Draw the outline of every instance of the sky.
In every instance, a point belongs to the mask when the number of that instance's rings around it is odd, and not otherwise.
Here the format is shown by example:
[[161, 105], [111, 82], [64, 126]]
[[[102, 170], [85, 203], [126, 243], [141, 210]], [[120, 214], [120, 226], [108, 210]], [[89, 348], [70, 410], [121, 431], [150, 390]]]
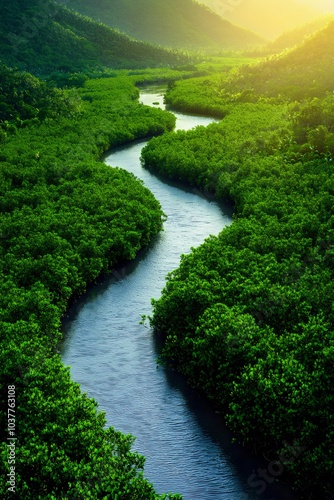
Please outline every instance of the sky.
[[334, 13], [334, 0], [297, 0], [299, 1], [299, 3], [307, 5], [322, 11], [323, 12]]
[[251, 30], [269, 40], [273, 40], [279, 36], [284, 32], [306, 24], [318, 18], [325, 13], [334, 13], [334, 0], [198, 0], [214, 10], [225, 19], [237, 25]]

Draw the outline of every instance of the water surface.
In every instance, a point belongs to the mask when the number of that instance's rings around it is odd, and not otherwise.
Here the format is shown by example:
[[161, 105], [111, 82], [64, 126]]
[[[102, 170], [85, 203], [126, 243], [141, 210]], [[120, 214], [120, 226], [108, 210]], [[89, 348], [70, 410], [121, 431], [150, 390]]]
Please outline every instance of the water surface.
[[[182, 493], [184, 500], [289, 500], [295, 498], [286, 491], [281, 492], [268, 485], [262, 494], [258, 495], [260, 480], [250, 476], [260, 465], [266, 467], [268, 463], [254, 460], [242, 447], [231, 444], [231, 435], [224, 425], [222, 420], [202, 398], [186, 384], [182, 376], [156, 364], [157, 352], [154, 337], [147, 325], [140, 325], [141, 315], [151, 313], [150, 297], [159, 298], [167, 273], [179, 265], [180, 255], [199, 245], [211, 234], [218, 234], [224, 226], [231, 224], [231, 209], [199, 195], [198, 191], [163, 182], [142, 167], [139, 160], [141, 149], [147, 142], [135, 142], [111, 152], [104, 161], [111, 166], [119, 166], [133, 173], [142, 180], [160, 202], [167, 217], [163, 232], [156, 237], [149, 249], [142, 251], [134, 262], [113, 272], [109, 278], [86, 294], [71, 311], [62, 351], [64, 364], [71, 366], [72, 378], [81, 384], [82, 389], [98, 401], [100, 408], [106, 412], [108, 423], [123, 432], [137, 437], [133, 448], [146, 456], [145, 476], [152, 482], [159, 493], [170, 491]], [[186, 130], [195, 126], [209, 124], [214, 119], [177, 113], [177, 127]], [[144, 104], [163, 103], [162, 93], [156, 90], [142, 92], [140, 99]]]

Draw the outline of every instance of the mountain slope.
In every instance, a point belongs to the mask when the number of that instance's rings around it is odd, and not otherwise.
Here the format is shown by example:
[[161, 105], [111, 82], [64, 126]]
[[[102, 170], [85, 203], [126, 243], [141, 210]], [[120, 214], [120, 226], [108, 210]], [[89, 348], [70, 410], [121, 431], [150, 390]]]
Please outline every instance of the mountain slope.
[[226, 116], [236, 104], [264, 102], [276, 103], [296, 101], [303, 101], [310, 98], [321, 98], [328, 94], [329, 98], [334, 92], [334, 47], [333, 43], [334, 33], [334, 19], [329, 24], [309, 38], [304, 43], [297, 47], [279, 55], [263, 58], [258, 64], [245, 65], [228, 73], [219, 71], [211, 76], [206, 76], [194, 79], [178, 81], [170, 87], [166, 96], [166, 102], [173, 107], [182, 111], [188, 111], [222, 117]]
[[330, 21], [333, 16], [323, 16], [310, 23], [307, 24], [301, 27], [284, 33], [275, 40], [269, 44], [261, 51], [262, 55], [273, 54], [281, 52], [284, 50], [295, 47], [303, 43], [309, 37], [313, 35], [318, 31], [326, 26]]
[[309, 97], [322, 97], [328, 92], [334, 91], [334, 47], [333, 43], [334, 33], [334, 20], [329, 24], [296, 48], [287, 53], [265, 60], [257, 65], [244, 67], [224, 85], [222, 92], [235, 100], [252, 102], [257, 99], [257, 95], [269, 97], [282, 97], [291, 100], [299, 100]]
[[301, 3], [296, 0], [249, 0], [245, 1], [237, 0], [198, 0], [226, 19], [233, 23], [254, 31], [269, 39], [273, 39], [279, 36], [283, 32], [304, 24], [310, 22], [321, 15], [321, 11]]
[[163, 66], [188, 61], [186, 57], [175, 52], [134, 40], [118, 31], [75, 13], [53, 1], [49, 1], [44, 4], [36, 1], [14, 0], [9, 3], [4, 0], [0, 0], [0, 60], [9, 66], [16, 66], [22, 69], [38, 74], [44, 74], [54, 70], [71, 71], [79, 71], [106, 66], [114, 68], [130, 68]]
[[176, 48], [197, 49], [213, 48], [228, 49], [240, 49], [261, 44], [261, 38], [251, 32], [233, 25], [205, 7], [192, 0], [69, 0], [60, 0], [69, 7], [96, 20], [99, 20], [111, 27], [120, 29], [136, 39]]

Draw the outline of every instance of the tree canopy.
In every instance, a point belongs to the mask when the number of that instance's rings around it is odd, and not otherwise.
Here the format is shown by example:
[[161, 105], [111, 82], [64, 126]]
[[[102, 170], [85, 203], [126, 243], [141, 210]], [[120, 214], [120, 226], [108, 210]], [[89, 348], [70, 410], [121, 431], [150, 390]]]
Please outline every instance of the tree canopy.
[[[268, 455], [285, 469], [288, 480], [307, 497], [315, 492], [329, 499], [333, 493], [333, 392], [334, 332], [333, 301], [333, 165], [334, 153], [333, 90], [329, 83], [333, 76], [321, 54], [325, 47], [331, 54], [333, 25], [328, 25], [319, 35], [286, 57], [233, 71], [228, 75], [220, 73], [171, 85], [167, 101], [179, 107], [224, 116], [221, 122], [189, 131], [172, 132], [151, 140], [142, 153], [143, 165], [170, 179], [181, 180], [200, 189], [208, 196], [233, 201], [236, 220], [217, 237], [211, 236], [201, 246], [182, 258], [180, 267], [169, 275], [160, 300], [153, 300], [152, 324], [163, 341], [162, 358], [185, 374], [192, 385], [208, 396], [241, 442]], [[296, 101], [295, 87], [284, 86], [284, 99], [279, 94], [283, 76], [301, 55], [310, 62], [304, 71], [310, 75]], [[287, 442], [296, 444], [302, 452], [289, 461], [279, 458], [288, 456]], [[249, 94], [245, 91], [251, 81], [254, 85]]]
[[[174, 127], [174, 115], [140, 105], [137, 100], [138, 92], [131, 77], [105, 78], [86, 82], [81, 90], [63, 91], [47, 88], [46, 84], [29, 75], [1, 68], [1, 81], [6, 108], [1, 123], [0, 167], [1, 209], [1, 244], [0, 263], [1, 285], [0, 305], [1, 369], [0, 396], [2, 409], [8, 407], [9, 393], [15, 422], [16, 452], [14, 466], [8, 460], [8, 430], [13, 428], [13, 417], [9, 423], [6, 412], [1, 412], [0, 468], [1, 472], [0, 493], [1, 498], [50, 499], [94, 499], [98, 498], [177, 499], [179, 495], [158, 495], [143, 475], [144, 458], [131, 450], [134, 438], [105, 427], [105, 416], [70, 377], [69, 369], [63, 366], [57, 349], [60, 338], [60, 321], [70, 303], [86, 290], [86, 286], [112, 270], [118, 263], [133, 259], [139, 249], [148, 244], [161, 229], [164, 216], [159, 203], [137, 178], [118, 167], [112, 168], [99, 161], [100, 155], [110, 147], [136, 138], [159, 134]], [[15, 489], [9, 492], [8, 475], [15, 467]]]

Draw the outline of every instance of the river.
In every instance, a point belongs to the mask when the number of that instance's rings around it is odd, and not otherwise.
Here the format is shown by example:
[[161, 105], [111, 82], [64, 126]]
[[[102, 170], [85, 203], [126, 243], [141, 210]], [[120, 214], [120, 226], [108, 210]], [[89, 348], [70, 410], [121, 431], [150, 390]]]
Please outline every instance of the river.
[[[133, 448], [146, 457], [145, 475], [159, 492], [180, 492], [185, 500], [292, 500], [296, 498], [280, 484], [272, 484], [258, 477], [258, 468], [266, 469], [268, 462], [251, 457], [242, 447], [231, 443], [231, 435], [224, 425], [223, 419], [213, 411], [209, 404], [187, 385], [182, 376], [156, 364], [157, 350], [152, 332], [148, 326], [140, 324], [141, 316], [151, 312], [150, 298], [159, 298], [167, 273], [178, 266], [181, 255], [202, 243], [207, 236], [218, 233], [232, 222], [231, 209], [206, 198], [198, 192], [173, 183], [163, 182], [142, 167], [139, 160], [141, 150], [147, 141], [138, 141], [113, 150], [104, 160], [107, 164], [124, 168], [139, 177], [160, 202], [167, 217], [163, 232], [156, 237], [148, 249], [141, 251], [135, 261], [124, 267], [114, 270], [108, 279], [93, 288], [70, 310], [68, 320], [64, 326], [64, 341], [62, 345], [62, 358], [65, 365], [70, 365], [72, 378], [81, 384], [82, 389], [95, 399], [106, 413], [108, 424], [125, 433], [137, 436]], [[176, 113], [177, 128], [187, 130], [197, 125], [208, 125], [214, 119]], [[163, 93], [156, 88], [141, 92], [140, 100], [149, 106], [157, 102], [163, 108]]]

